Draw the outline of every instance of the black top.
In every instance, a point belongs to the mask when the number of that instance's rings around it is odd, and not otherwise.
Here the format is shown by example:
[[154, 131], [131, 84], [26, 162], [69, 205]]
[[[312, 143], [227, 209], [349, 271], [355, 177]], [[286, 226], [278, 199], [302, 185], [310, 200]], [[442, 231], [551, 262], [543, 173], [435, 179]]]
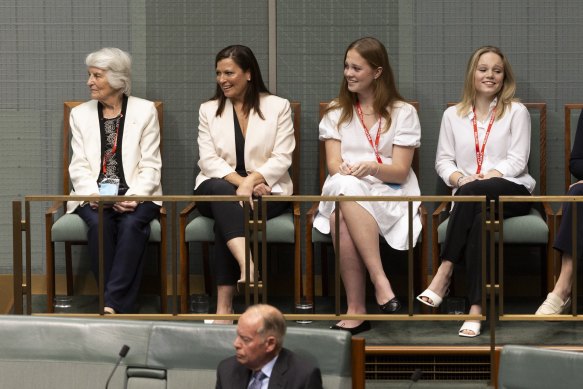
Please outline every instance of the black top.
[[582, 109], [578, 122], [575, 138], [572, 149], [570, 159], [570, 164], [569, 168], [572, 175], [576, 177], [579, 181], [583, 179], [583, 111]]
[[244, 155], [245, 139], [242, 132], [236, 113], [235, 109], [233, 106], [234, 129], [235, 133], [235, 137], [236, 157], [237, 163], [235, 171], [242, 177], [247, 177], [247, 172], [245, 166]]
[[[126, 182], [123, 169], [122, 156], [122, 143], [128, 98], [126, 95], [123, 95], [122, 109], [119, 115], [115, 118], [108, 119], [103, 117], [103, 105], [98, 101], [98, 110], [101, 138], [101, 160], [100, 173], [97, 180], [97, 184], [105, 178], [119, 178], [119, 186], [118, 195], [124, 195], [129, 188]], [[113, 146], [117, 143], [115, 152], [113, 152]], [[103, 164], [105, 160], [105, 173], [103, 170]], [[119, 122], [119, 130], [116, 130]], [[116, 131], [118, 134], [116, 142]]]

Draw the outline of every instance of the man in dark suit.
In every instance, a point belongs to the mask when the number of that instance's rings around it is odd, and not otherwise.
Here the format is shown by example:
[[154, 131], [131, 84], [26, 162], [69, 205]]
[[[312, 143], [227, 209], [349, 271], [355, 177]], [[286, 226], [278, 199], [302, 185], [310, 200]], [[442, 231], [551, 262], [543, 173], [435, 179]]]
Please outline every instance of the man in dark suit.
[[274, 307], [267, 305], [255, 305], [248, 308], [238, 321], [236, 338], [234, 344], [236, 355], [223, 360], [218, 366], [216, 388], [227, 389], [236, 388], [245, 389], [302, 388], [311, 389], [322, 388], [322, 381], [320, 369], [303, 360], [291, 351], [282, 347], [286, 328], [285, 321], [281, 312]]

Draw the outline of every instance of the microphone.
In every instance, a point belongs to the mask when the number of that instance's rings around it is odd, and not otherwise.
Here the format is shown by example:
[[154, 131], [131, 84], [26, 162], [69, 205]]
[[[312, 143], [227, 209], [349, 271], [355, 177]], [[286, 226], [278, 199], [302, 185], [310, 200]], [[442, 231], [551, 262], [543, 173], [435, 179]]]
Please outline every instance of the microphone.
[[108, 378], [106, 382], [105, 389], [107, 389], [111, 379], [112, 378], [114, 373], [121, 362], [123, 358], [125, 358], [127, 354], [129, 351], [130, 347], [126, 345], [123, 345], [119, 353], [119, 357]]
[[421, 377], [423, 373], [421, 370], [422, 369], [417, 368], [412, 374], [410, 380], [412, 381], [409, 386], [408, 389], [412, 388], [413, 384], [417, 382]]

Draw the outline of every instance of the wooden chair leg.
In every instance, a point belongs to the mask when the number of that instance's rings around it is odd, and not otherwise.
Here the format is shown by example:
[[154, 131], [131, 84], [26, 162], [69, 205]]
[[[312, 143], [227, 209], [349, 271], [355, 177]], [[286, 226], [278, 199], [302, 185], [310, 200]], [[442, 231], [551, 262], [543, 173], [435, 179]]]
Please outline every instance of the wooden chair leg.
[[307, 243], [306, 248], [306, 254], [305, 277], [305, 296], [308, 302], [311, 303], [315, 308], [314, 287], [314, 277], [313, 254], [313, 245], [311, 239], [305, 243]]
[[204, 279], [205, 293], [210, 296], [212, 295], [212, 285], [210, 273], [209, 256], [209, 245], [207, 242], [203, 242], [202, 246], [203, 260], [203, 273]]
[[54, 307], [53, 303], [55, 295], [55, 275], [54, 258], [55, 250], [54, 243], [50, 242], [47, 246], [46, 259], [46, 278], [47, 300], [47, 313], [54, 313]]
[[158, 255], [159, 259], [158, 263], [160, 280], [160, 292], [159, 290], [160, 298], [160, 308], [162, 313], [168, 313], [167, 299], [167, 267], [166, 248], [164, 244], [160, 243], [159, 251]]
[[303, 284], [302, 279], [301, 258], [299, 244], [299, 240], [296, 240], [296, 244], [294, 244], [294, 273], [295, 277], [294, 294], [294, 299], [297, 306], [301, 301], [301, 297], [305, 296]]
[[189, 250], [189, 243], [184, 241], [181, 246], [180, 257], [180, 279], [180, 309], [181, 313], [188, 313], [188, 302], [190, 293], [189, 276], [190, 271]]
[[320, 250], [321, 264], [322, 270], [321, 274], [322, 296], [329, 297], [329, 280], [328, 267], [327, 248], [325, 244], [320, 244]]
[[66, 278], [66, 292], [67, 296], [71, 296], [74, 294], [73, 279], [72, 253], [72, 246], [71, 242], [65, 242], [65, 246]]

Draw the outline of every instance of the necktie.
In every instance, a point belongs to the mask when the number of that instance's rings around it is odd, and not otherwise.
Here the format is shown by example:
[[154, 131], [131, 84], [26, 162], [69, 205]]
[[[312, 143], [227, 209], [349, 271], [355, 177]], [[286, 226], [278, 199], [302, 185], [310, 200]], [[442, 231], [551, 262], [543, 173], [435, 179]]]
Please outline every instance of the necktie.
[[262, 381], [267, 377], [262, 371], [258, 371], [254, 373], [253, 372], [252, 380], [250, 385], [247, 389], [261, 389], [262, 385]]

